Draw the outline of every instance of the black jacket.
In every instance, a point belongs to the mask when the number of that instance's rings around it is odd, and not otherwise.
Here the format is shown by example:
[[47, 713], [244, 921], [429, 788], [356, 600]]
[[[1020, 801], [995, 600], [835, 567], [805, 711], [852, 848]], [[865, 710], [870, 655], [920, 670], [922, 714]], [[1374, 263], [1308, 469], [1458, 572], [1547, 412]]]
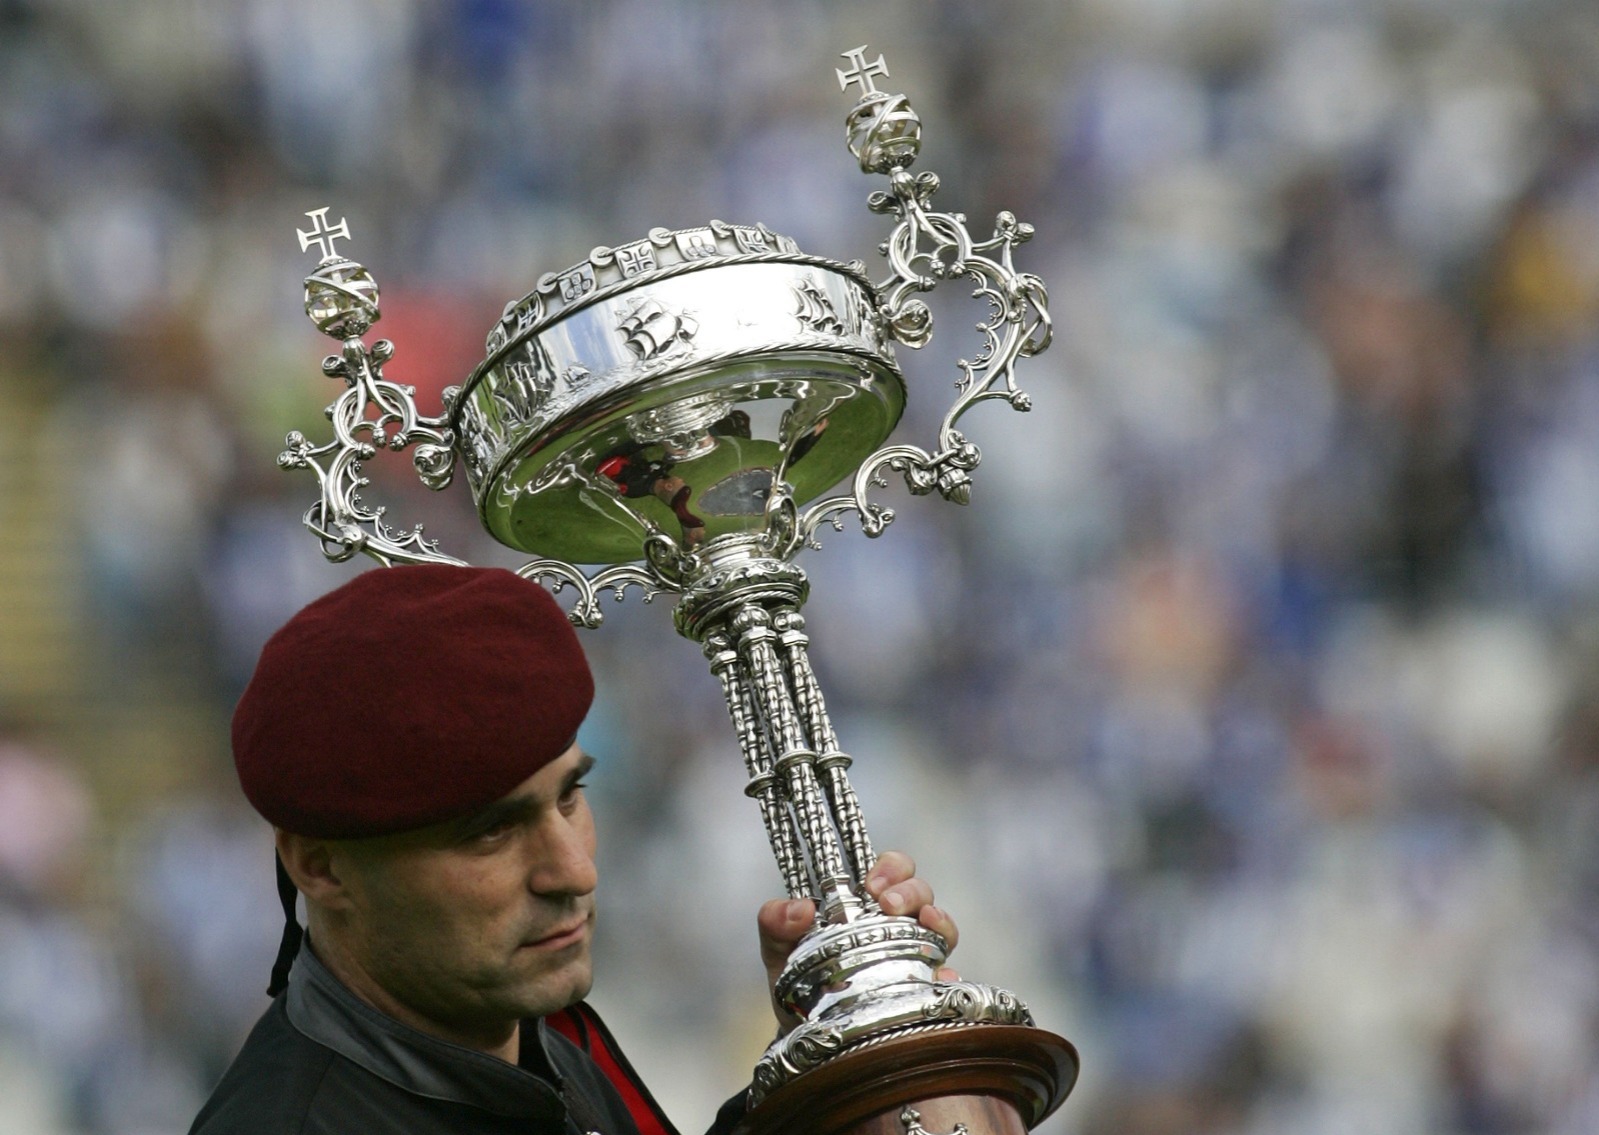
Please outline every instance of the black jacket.
[[[558, 1021], [530, 1020], [522, 1023], [521, 1059], [518, 1066], [425, 1034], [384, 1015], [356, 998], [307, 950], [302, 950], [290, 975], [287, 991], [272, 1003], [190, 1129], [190, 1135], [588, 1135], [677, 1135], [593, 1012], [585, 1004], [566, 1011]], [[728, 1131], [744, 1111], [742, 1095], [724, 1106], [712, 1133]]]

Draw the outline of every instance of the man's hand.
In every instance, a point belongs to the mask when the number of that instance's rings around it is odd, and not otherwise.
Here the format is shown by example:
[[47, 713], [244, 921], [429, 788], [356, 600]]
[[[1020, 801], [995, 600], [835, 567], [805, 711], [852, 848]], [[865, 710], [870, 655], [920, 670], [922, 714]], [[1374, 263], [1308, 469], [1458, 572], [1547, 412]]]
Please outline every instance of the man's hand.
[[[958, 928], [948, 913], [933, 904], [933, 891], [930, 884], [916, 876], [914, 860], [904, 853], [891, 851], [881, 855], [867, 878], [867, 890], [887, 914], [917, 918], [921, 925], [943, 936], [952, 952], [958, 940]], [[815, 920], [815, 904], [809, 899], [792, 900], [776, 899], [762, 905], [757, 917], [762, 959], [768, 974], [769, 986], [773, 987], [789, 956]], [[791, 1029], [800, 1021], [775, 1003], [774, 1007], [783, 1033]], [[938, 979], [944, 981], [959, 980], [958, 974], [947, 966], [938, 971]]]

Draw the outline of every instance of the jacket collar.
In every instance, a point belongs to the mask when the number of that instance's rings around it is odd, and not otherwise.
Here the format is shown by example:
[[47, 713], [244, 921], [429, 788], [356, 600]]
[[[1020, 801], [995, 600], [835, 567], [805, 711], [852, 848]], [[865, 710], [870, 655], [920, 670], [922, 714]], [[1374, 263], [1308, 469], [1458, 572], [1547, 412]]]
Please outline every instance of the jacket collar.
[[519, 1066], [427, 1034], [388, 1017], [359, 999], [316, 958], [307, 941], [289, 975], [285, 1007], [289, 1021], [299, 1032], [402, 1090], [420, 1096], [470, 1105], [502, 1116], [564, 1117], [565, 1107], [560, 1098], [561, 1081], [550, 1062], [543, 1020], [525, 1020], [521, 1025], [522, 1055]]

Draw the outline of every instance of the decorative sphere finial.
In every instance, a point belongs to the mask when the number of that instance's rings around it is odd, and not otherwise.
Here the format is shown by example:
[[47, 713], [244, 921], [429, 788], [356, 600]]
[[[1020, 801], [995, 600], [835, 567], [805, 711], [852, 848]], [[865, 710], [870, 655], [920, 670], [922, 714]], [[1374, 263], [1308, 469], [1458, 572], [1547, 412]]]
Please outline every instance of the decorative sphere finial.
[[305, 282], [305, 311], [320, 331], [334, 338], [358, 337], [381, 318], [378, 289], [375, 280], [364, 266], [337, 253], [334, 248], [335, 240], [350, 239], [350, 231], [345, 217], [335, 226], [329, 227], [326, 216], [330, 206], [306, 212], [314, 224], [310, 230], [296, 230], [301, 250], [306, 251], [316, 244], [323, 254], [318, 269]]
[[864, 172], [886, 173], [909, 166], [919, 154], [921, 123], [907, 96], [877, 91], [874, 78], [890, 76], [883, 55], [870, 63], [865, 61], [866, 44], [840, 54], [851, 62], [850, 69], [835, 69], [842, 90], [846, 91], [853, 82], [861, 86], [861, 97], [846, 119], [848, 145]]

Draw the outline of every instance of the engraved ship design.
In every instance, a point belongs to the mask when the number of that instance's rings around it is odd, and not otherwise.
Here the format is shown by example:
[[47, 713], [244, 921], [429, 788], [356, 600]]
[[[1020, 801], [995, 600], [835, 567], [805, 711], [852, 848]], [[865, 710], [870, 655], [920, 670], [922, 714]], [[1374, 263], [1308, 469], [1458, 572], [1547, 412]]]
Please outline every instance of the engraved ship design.
[[839, 334], [844, 333], [844, 325], [828, 297], [810, 280], [794, 289], [798, 302], [797, 319], [804, 328], [816, 332]]
[[648, 361], [663, 354], [676, 345], [690, 341], [698, 331], [698, 323], [691, 316], [670, 312], [656, 301], [650, 300], [638, 305], [624, 317], [618, 328], [628, 348], [642, 361]]

